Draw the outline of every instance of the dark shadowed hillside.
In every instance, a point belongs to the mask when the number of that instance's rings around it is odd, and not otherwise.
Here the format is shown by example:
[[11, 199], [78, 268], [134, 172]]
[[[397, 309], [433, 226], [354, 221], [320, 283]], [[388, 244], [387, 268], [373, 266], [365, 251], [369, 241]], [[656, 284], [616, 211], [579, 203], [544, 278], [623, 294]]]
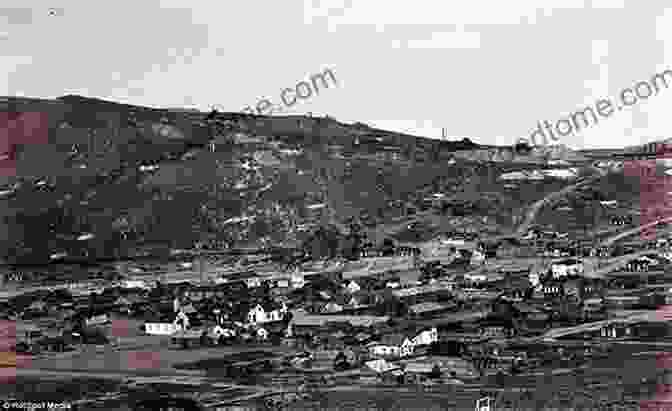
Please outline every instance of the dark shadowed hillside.
[[[332, 224], [342, 228], [352, 217], [373, 228], [432, 208], [446, 216], [453, 215], [456, 200], [472, 214], [497, 216], [496, 207], [519, 208], [521, 200], [515, 193], [497, 195], [500, 166], [480, 167], [480, 152], [494, 149], [480, 146], [468, 140], [445, 142], [374, 129], [359, 123], [350, 126], [332, 119], [297, 116], [267, 117], [242, 114], [153, 109], [78, 96], [67, 96], [53, 100], [6, 98], [1, 101], [10, 119], [27, 118], [28, 113], [39, 113], [44, 138], [28, 140], [29, 130], [10, 142], [15, 154], [15, 167], [1, 177], [1, 225], [0, 253], [7, 262], [45, 263], [57, 258], [92, 259], [132, 256], [149, 249], [191, 248], [198, 240], [211, 247], [270, 244], [296, 244], [321, 225]], [[427, 196], [441, 192], [445, 198], [428, 202]]]

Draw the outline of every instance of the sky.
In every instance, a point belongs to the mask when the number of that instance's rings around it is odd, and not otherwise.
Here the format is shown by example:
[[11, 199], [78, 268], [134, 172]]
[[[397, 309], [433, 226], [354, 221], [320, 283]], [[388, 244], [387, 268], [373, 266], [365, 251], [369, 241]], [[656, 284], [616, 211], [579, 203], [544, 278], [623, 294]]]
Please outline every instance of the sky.
[[[444, 128], [448, 139], [470, 138], [478, 143], [508, 145], [532, 133], [541, 119], [554, 122], [602, 98], [617, 96], [621, 90], [672, 67], [672, 3], [656, 0], [524, 0], [504, 2], [500, 0], [472, 0], [468, 2], [372, 0], [303, 0], [230, 2], [155, 0], [127, 3], [69, 0], [40, 1], [36, 0], [3, 0], [0, 11], [0, 95], [51, 98], [73, 93], [140, 105], [238, 111], [265, 98], [279, 102], [281, 91], [330, 68], [339, 84], [297, 103], [280, 114], [330, 115], [343, 122], [359, 121], [376, 127], [439, 139]], [[666, 110], [672, 102], [672, 80], [670, 88], [558, 141], [572, 148], [620, 147], [672, 137], [672, 123]]]

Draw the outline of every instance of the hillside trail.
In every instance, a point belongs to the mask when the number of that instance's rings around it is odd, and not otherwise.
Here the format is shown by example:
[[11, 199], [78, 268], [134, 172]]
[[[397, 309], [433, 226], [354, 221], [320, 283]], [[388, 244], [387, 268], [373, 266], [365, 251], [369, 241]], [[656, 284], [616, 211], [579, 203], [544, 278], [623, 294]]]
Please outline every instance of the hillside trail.
[[527, 233], [534, 222], [538, 214], [544, 207], [553, 205], [569, 194], [604, 177], [614, 170], [610, 169], [603, 169], [591, 165], [590, 168], [598, 173], [592, 176], [580, 179], [574, 184], [567, 186], [560, 190], [548, 194], [541, 199], [536, 201], [526, 208], [528, 209], [524, 214], [524, 219], [512, 233], [514, 236], [519, 237]]

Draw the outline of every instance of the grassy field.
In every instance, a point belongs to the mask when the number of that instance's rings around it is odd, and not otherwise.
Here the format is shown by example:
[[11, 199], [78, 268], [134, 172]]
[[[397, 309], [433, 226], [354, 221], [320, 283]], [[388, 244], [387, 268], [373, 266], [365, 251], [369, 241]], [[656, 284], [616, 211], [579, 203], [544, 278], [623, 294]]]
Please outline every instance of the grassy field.
[[177, 364], [173, 367], [177, 369], [202, 370], [222, 369], [239, 362], [245, 362], [263, 359], [271, 359], [278, 356], [272, 352], [258, 351], [250, 351], [248, 352], [233, 353], [224, 357], [214, 358], [209, 358], [190, 363]]
[[[257, 352], [261, 350], [267, 350], [274, 353], [281, 353], [292, 352], [286, 347], [245, 345], [184, 350], [170, 347], [168, 339], [159, 337], [154, 337], [153, 341], [143, 337], [142, 340], [143, 344], [129, 349], [118, 351], [109, 346], [97, 350], [92, 348], [85, 351], [56, 357], [35, 359], [31, 363], [30, 368], [87, 370], [96, 371], [121, 372], [128, 371], [142, 371], [159, 372], [171, 369], [176, 365], [215, 358], [221, 358], [228, 355], [245, 355], [246, 351]], [[127, 339], [126, 343], [131, 347], [131, 339]]]
[[[620, 398], [630, 401], [642, 401], [658, 398], [661, 388], [656, 379], [664, 370], [667, 353], [653, 353], [656, 347], [621, 345], [615, 345], [611, 351], [609, 357], [596, 359], [580, 370], [559, 370], [563, 373], [551, 373], [551, 368], [532, 375], [498, 377], [490, 375], [465, 386], [444, 385], [425, 388], [410, 386], [371, 389], [355, 385], [333, 387], [320, 390], [313, 400], [290, 404], [289, 409], [295, 410], [310, 409], [356, 410], [366, 409], [387, 410], [464, 410], [473, 409], [475, 401], [485, 395], [492, 395], [497, 401], [495, 409], [501, 409], [508, 403], [527, 409], [549, 409], [567, 404], [570, 400], [595, 408], [597, 401], [616, 401]], [[39, 393], [40, 398], [56, 401], [72, 400], [100, 395], [105, 392], [150, 392], [169, 392], [183, 395], [199, 392], [203, 395], [208, 392], [220, 400], [228, 400], [248, 393], [239, 390], [208, 388], [206, 384], [197, 388], [172, 384], [154, 384], [145, 388], [125, 389], [118, 382], [89, 379], [58, 380], [17, 377], [17, 384], [5, 384], [1, 386], [0, 396], [29, 399]], [[258, 351], [243, 356], [233, 353], [221, 360], [245, 360], [257, 357], [262, 354]], [[114, 409], [120, 400], [105, 402], [109, 409]]]

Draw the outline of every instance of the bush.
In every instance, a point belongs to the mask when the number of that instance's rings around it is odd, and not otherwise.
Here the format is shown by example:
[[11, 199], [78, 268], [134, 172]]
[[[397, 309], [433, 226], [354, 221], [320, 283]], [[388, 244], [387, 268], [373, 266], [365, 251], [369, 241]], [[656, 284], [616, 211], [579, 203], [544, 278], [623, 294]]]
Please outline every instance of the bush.
[[334, 360], [334, 370], [337, 371], [342, 371], [346, 370], [350, 368], [350, 365], [345, 354], [341, 351], [337, 355]]
[[442, 372], [438, 364], [435, 364], [433, 368], [430, 374], [429, 373], [429, 378], [436, 379], [437, 379], [441, 378], [442, 374]]

